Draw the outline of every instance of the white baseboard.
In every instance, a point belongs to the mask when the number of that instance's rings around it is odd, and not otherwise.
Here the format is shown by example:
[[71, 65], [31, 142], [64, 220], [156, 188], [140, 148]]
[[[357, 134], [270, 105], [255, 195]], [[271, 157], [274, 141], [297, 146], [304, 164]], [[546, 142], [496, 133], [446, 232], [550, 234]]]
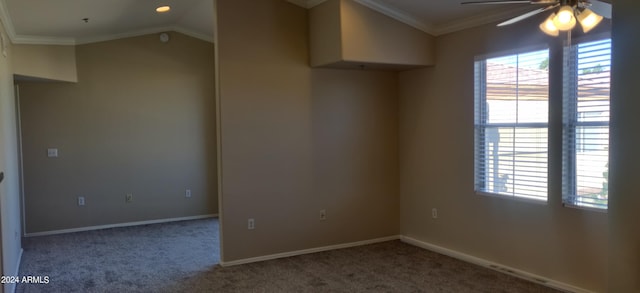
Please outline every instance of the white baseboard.
[[132, 222], [112, 224], [95, 226], [84, 227], [68, 229], [56, 230], [40, 232], [30, 233], [25, 234], [25, 237], [43, 236], [61, 234], [78, 232], [98, 230], [104, 229], [135, 226], [154, 224], [173, 222], [189, 220], [193, 220], [211, 218], [218, 217], [218, 214], [209, 214], [205, 215], [162, 219]]
[[567, 292], [586, 293], [594, 293], [588, 290], [537, 275], [524, 271], [513, 268], [484, 259], [476, 257], [456, 251], [412, 238], [411, 237], [401, 236], [400, 241], [441, 254], [484, 267], [523, 279], [549, 287]]
[[[235, 260], [227, 262], [221, 260], [220, 265], [224, 267], [239, 265], [270, 260], [326, 251], [360, 246], [377, 243], [395, 240], [400, 240], [405, 243], [451, 257], [523, 279], [562, 291], [580, 293], [594, 293], [588, 290], [517, 269], [463, 253], [402, 235], [395, 235], [386, 237], [360, 241], [313, 248], [281, 253]], [[133, 222], [96, 226], [59, 230], [31, 233], [24, 235], [28, 237], [52, 235], [112, 228], [153, 224], [218, 217], [218, 214], [205, 215], [175, 218]], [[18, 269], [20, 264], [23, 250], [21, 249], [18, 261]], [[14, 292], [15, 287], [8, 292]]]
[[385, 237], [355, 242], [340, 244], [300, 250], [269, 255], [242, 259], [226, 262], [221, 261], [220, 265], [224, 267], [251, 263], [264, 261], [276, 259], [319, 252], [339, 249], [360, 246], [377, 243], [401, 239], [401, 235], [398, 235]]

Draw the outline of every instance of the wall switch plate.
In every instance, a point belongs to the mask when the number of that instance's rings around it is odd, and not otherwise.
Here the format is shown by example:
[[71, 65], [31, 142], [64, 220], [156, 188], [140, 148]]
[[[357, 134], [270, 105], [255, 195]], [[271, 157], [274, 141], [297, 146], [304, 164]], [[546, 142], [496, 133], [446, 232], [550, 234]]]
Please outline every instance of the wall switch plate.
[[255, 220], [253, 218], [249, 218], [248, 221], [248, 230], [252, 230], [255, 229]]
[[433, 208], [432, 211], [432, 217], [433, 219], [437, 219], [438, 217], [438, 212], [436, 208]]
[[125, 197], [125, 202], [127, 203], [131, 203], [133, 201], [133, 197], [132, 193], [127, 193]]
[[53, 158], [58, 157], [58, 149], [56, 148], [48, 148], [47, 151], [47, 155], [49, 158]]
[[191, 189], [186, 189], [185, 192], [185, 197], [190, 198], [192, 196]]
[[85, 204], [85, 197], [81, 196], [80, 195], [77, 199], [78, 206], [84, 206]]
[[319, 219], [322, 220], [326, 220], [326, 211], [327, 210], [324, 209], [320, 210], [319, 215]]

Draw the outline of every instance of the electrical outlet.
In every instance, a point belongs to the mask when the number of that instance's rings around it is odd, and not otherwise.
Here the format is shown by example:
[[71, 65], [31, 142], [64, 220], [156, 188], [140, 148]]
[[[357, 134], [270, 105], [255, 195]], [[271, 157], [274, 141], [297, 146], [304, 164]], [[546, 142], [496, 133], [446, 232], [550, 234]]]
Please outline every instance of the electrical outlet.
[[190, 198], [192, 196], [191, 191], [191, 189], [186, 189], [185, 192], [185, 197]]
[[131, 203], [133, 201], [133, 197], [132, 193], [127, 193], [125, 198], [125, 202], [127, 203]]
[[319, 215], [319, 219], [322, 220], [326, 220], [326, 211], [327, 210], [324, 209], [320, 210]]
[[58, 149], [56, 148], [48, 148], [47, 151], [47, 156], [50, 158], [57, 158], [58, 156]]
[[432, 211], [432, 217], [433, 219], [437, 219], [438, 217], [438, 212], [436, 208], [433, 208]]
[[80, 195], [77, 199], [78, 206], [84, 206], [85, 204], [85, 197], [81, 196]]
[[249, 218], [248, 221], [248, 230], [252, 230], [255, 229], [255, 220], [253, 218]]

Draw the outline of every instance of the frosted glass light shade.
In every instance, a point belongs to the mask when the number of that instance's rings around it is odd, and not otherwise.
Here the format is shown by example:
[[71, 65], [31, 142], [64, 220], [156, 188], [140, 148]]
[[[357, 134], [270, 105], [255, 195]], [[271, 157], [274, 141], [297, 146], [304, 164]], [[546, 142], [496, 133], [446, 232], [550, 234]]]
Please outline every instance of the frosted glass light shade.
[[540, 29], [546, 34], [554, 37], [559, 35], [559, 31], [557, 27], [554, 25], [553, 20], [556, 15], [555, 13], [552, 13], [546, 20], [540, 24]]
[[161, 13], [165, 13], [170, 11], [171, 10], [170, 6], [161, 6], [156, 8], [156, 12]]
[[589, 9], [585, 9], [585, 10], [577, 16], [577, 18], [581, 25], [583, 29], [584, 33], [586, 33], [593, 29], [595, 27], [602, 21], [603, 17], [595, 13]]
[[574, 12], [572, 7], [568, 5], [564, 5], [566, 6], [562, 6], [554, 18], [553, 23], [558, 30], [565, 31], [570, 30], [574, 28], [576, 23], [576, 19], [574, 16]]

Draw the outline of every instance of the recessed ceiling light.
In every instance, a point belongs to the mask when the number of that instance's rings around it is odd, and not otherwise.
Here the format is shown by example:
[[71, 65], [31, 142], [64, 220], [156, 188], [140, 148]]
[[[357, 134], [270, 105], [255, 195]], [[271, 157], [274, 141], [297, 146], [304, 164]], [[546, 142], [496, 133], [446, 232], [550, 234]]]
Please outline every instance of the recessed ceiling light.
[[171, 8], [169, 7], [171, 6], [161, 6], [157, 8], [156, 7], [156, 11], [159, 13], [164, 13], [169, 12]]

